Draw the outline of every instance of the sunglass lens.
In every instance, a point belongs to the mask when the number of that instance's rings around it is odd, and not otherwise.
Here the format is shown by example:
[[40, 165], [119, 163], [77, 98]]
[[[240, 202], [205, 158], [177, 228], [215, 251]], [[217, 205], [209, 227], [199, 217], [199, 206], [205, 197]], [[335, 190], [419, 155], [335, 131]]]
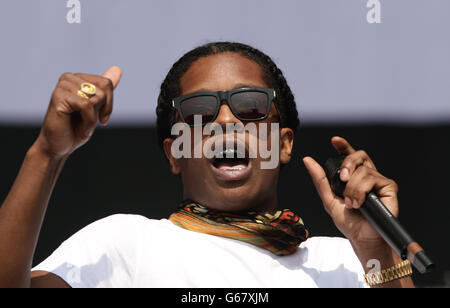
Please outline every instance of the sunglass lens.
[[193, 97], [185, 100], [181, 102], [181, 109], [183, 117], [185, 122], [190, 125], [194, 125], [194, 115], [202, 115], [202, 124], [204, 125], [213, 121], [217, 108], [217, 104], [218, 104], [216, 96], [196, 96], [198, 97]]
[[254, 91], [250, 91], [248, 92], [240, 92], [232, 95], [231, 100], [231, 105], [236, 116], [237, 116], [242, 120], [256, 120], [264, 118], [266, 115], [268, 107], [268, 97], [266, 93]]

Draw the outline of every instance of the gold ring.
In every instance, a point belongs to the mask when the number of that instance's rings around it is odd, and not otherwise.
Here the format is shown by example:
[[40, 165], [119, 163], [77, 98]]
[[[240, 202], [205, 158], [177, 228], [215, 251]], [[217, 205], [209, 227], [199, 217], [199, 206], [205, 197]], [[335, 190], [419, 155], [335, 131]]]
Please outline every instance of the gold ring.
[[96, 94], [96, 88], [93, 84], [85, 82], [86, 83], [82, 83], [80, 88], [77, 93], [78, 96], [88, 99], [92, 97]]
[[78, 90], [77, 93], [77, 95], [83, 98], [87, 99], [91, 98], [85, 94], [85, 93], [80, 90]]

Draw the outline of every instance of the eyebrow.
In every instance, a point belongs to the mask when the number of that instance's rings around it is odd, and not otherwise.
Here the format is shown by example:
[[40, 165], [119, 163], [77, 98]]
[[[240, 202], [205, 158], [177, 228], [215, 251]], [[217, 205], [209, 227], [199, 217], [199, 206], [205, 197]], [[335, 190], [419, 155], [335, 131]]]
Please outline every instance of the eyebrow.
[[[243, 88], [248, 88], [261, 87], [260, 85], [248, 84], [242, 83], [238, 83], [233, 86], [232, 90]], [[203, 92], [218, 92], [216, 91], [212, 91], [211, 89], [205, 88], [201, 88], [197, 90], [186, 94], [186, 95], [198, 93]]]

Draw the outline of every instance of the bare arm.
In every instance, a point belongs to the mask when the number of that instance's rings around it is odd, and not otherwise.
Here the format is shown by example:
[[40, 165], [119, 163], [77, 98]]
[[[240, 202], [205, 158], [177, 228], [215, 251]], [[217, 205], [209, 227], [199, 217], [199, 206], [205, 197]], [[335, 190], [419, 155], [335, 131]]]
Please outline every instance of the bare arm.
[[10, 192], [0, 209], [0, 278], [0, 287], [16, 286], [19, 287], [28, 287], [30, 284], [30, 272], [32, 260], [46, 208], [52, 191], [59, 174], [65, 162], [67, 157], [63, 157], [56, 159], [52, 159], [39, 150], [39, 146], [35, 144], [31, 147], [26, 156], [20, 171]]
[[[34, 252], [48, 203], [55, 184], [62, 169], [67, 159], [71, 153], [90, 139], [98, 121], [106, 123], [112, 110], [112, 91], [120, 79], [121, 71], [118, 67], [113, 67], [107, 71], [103, 77], [83, 74], [65, 74], [61, 77], [52, 97], [41, 132], [36, 141], [28, 151], [18, 175], [8, 195], [0, 208], [0, 287], [68, 287], [64, 281], [55, 275], [43, 272], [36, 272], [30, 275]], [[82, 98], [76, 94], [82, 82], [89, 82], [95, 84], [97, 88], [97, 94], [90, 99]]]

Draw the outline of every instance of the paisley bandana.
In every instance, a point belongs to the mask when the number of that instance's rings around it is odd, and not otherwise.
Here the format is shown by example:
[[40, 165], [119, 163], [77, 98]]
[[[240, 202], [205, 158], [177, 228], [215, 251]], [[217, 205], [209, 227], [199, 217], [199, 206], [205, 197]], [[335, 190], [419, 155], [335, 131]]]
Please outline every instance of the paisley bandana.
[[302, 242], [307, 239], [308, 233], [300, 217], [290, 210], [279, 210], [274, 212], [260, 213], [251, 212], [245, 213], [230, 213], [211, 210], [190, 200], [185, 200], [174, 213], [170, 215], [169, 220], [176, 225], [187, 230], [234, 239], [249, 243], [281, 256], [292, 254]]

